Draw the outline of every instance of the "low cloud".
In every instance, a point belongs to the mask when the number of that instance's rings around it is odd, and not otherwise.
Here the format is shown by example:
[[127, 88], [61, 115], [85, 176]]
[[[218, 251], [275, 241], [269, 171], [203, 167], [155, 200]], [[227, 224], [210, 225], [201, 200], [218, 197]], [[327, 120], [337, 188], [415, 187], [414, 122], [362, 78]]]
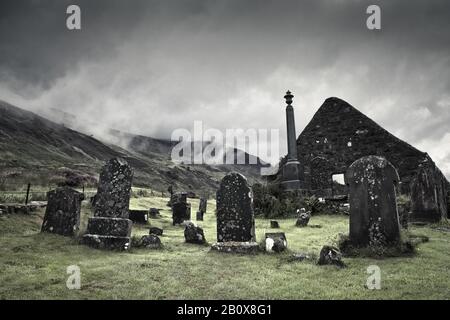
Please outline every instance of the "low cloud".
[[[344, 99], [400, 138], [429, 153], [449, 178], [450, 136], [450, 97], [450, 59], [448, 39], [450, 35], [450, 3], [446, 1], [408, 1], [382, 2], [382, 31], [368, 31], [365, 25], [367, 1], [163, 1], [78, 1], [82, 11], [82, 31], [68, 31], [65, 27], [65, 9], [70, 1], [18, 1], [6, 0], [0, 6], [0, 99], [37, 111], [55, 108], [77, 115], [81, 126], [95, 121], [116, 129], [168, 139], [175, 128], [191, 129], [195, 120], [202, 120], [206, 126], [223, 130], [227, 128], [280, 128], [281, 152], [286, 153], [284, 102], [283, 95], [287, 89], [293, 91], [298, 135], [327, 97], [336, 96]], [[104, 127], [90, 126], [100, 136]]]

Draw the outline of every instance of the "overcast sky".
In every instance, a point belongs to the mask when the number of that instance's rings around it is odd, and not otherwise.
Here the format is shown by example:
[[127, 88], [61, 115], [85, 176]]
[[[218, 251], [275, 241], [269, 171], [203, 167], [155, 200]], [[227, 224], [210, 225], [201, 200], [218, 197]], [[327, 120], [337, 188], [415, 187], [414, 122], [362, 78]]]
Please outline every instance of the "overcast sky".
[[[219, 128], [280, 128], [281, 152], [285, 153], [285, 120], [283, 95], [288, 88], [293, 92], [297, 131], [298, 135], [326, 98], [334, 96], [344, 99], [394, 134], [431, 155], [450, 179], [450, 1], [403, 0], [399, 1], [314, 0], [308, 1], [197, 0], [185, 1], [115, 1], [111, 0], [33, 1], [1, 0], [0, 5], [0, 99], [30, 110], [57, 108], [87, 118], [99, 120], [111, 127], [155, 137], [169, 138], [175, 128], [191, 128], [195, 120], [203, 120], [206, 127]], [[82, 12], [82, 31], [69, 31], [66, 27], [66, 9], [69, 4], [79, 4]], [[381, 32], [366, 29], [366, 9], [369, 4], [378, 4], [381, 8]]]

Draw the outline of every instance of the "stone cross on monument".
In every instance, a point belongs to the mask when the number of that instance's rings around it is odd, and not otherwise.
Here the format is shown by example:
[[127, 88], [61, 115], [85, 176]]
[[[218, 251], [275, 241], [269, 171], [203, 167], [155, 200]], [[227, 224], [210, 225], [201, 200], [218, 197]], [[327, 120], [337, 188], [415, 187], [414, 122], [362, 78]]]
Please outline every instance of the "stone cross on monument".
[[300, 164], [298, 160], [297, 152], [296, 135], [295, 124], [294, 111], [292, 106], [293, 96], [289, 90], [284, 97], [286, 101], [286, 113], [287, 135], [288, 152], [287, 157], [287, 161], [282, 168], [282, 174], [281, 187], [285, 190], [297, 190], [302, 188], [302, 184], [300, 180]]

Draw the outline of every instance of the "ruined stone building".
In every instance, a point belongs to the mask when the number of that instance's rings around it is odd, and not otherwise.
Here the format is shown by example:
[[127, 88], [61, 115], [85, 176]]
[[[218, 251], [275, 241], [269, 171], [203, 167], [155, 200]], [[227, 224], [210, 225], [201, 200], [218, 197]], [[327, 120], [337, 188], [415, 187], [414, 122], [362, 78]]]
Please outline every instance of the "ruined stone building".
[[[297, 152], [300, 165], [300, 176], [303, 186], [309, 193], [322, 197], [329, 197], [347, 192], [345, 184], [335, 182], [341, 180], [348, 167], [355, 161], [364, 156], [373, 155], [382, 156], [392, 163], [397, 170], [400, 177], [399, 192], [403, 194], [411, 195], [412, 203], [413, 218], [433, 221], [437, 221], [448, 215], [447, 208], [449, 183], [445, 177], [427, 153], [422, 152], [391, 134], [355, 108], [343, 100], [333, 97], [326, 100], [297, 139]], [[281, 178], [280, 173], [269, 178], [269, 182], [275, 183]], [[285, 163], [282, 159], [281, 166]]]

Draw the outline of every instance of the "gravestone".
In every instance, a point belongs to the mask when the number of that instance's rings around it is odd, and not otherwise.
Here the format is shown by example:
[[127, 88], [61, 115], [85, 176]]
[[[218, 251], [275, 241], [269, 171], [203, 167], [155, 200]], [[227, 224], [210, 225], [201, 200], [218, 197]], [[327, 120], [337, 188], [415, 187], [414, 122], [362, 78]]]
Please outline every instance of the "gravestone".
[[200, 198], [199, 209], [197, 212], [196, 220], [201, 221], [203, 221], [203, 217], [206, 212], [207, 206], [207, 199], [205, 198]]
[[239, 247], [239, 243], [246, 243], [242, 248], [250, 247], [251, 252], [256, 244], [254, 215], [253, 208], [252, 192], [245, 177], [238, 173], [228, 173], [222, 180], [216, 196], [217, 204], [217, 244], [212, 247], [220, 251], [221, 243], [232, 242], [236, 244], [232, 246], [224, 245], [228, 252], [234, 249], [228, 250], [230, 248]]
[[61, 187], [47, 193], [47, 205], [43, 223], [41, 228], [41, 232], [48, 232], [58, 234], [65, 236], [74, 236], [78, 232], [80, 223], [80, 215], [81, 203], [84, 198], [83, 194], [68, 187]]
[[267, 252], [274, 252], [278, 253], [283, 251], [287, 249], [287, 240], [284, 232], [278, 232], [276, 233], [266, 233], [265, 236], [265, 248]]
[[158, 218], [160, 215], [160, 210], [156, 208], [150, 208], [149, 210], [149, 214], [151, 218]]
[[149, 234], [153, 234], [158, 236], [163, 235], [163, 229], [161, 228], [152, 226], [152, 227], [149, 228]]
[[187, 201], [187, 194], [185, 193], [177, 193], [172, 195], [171, 200], [172, 213], [173, 225], [180, 224], [181, 224], [185, 221], [189, 221], [191, 218], [191, 206]]
[[342, 255], [338, 248], [331, 246], [326, 246], [323, 246], [321, 250], [319, 255], [319, 259], [317, 263], [319, 265], [335, 265], [342, 268], [345, 267], [345, 263], [342, 260]]
[[420, 167], [417, 173], [410, 183], [411, 195], [411, 220], [415, 221], [434, 222], [438, 222], [442, 219], [445, 219], [447, 215], [447, 209], [446, 188], [445, 184], [439, 177], [440, 171], [438, 174], [436, 167], [425, 164]]
[[148, 222], [149, 210], [129, 210], [129, 219], [133, 221], [134, 223], [145, 224]]
[[162, 244], [160, 239], [157, 235], [153, 234], [148, 234], [150, 235], [145, 235], [143, 236], [136, 242], [132, 245], [138, 248], [156, 249], [160, 249], [162, 248]]
[[206, 243], [206, 239], [205, 238], [203, 229], [200, 227], [191, 222], [188, 222], [185, 227], [184, 233], [185, 239], [186, 242], [189, 243], [202, 244]]
[[[400, 237], [400, 230], [396, 199], [396, 186], [399, 181], [399, 177], [397, 171], [392, 164], [382, 157], [376, 156], [367, 156], [355, 161], [348, 169], [345, 176], [346, 182], [349, 186], [350, 222], [350, 240], [354, 245], [361, 246], [366, 246], [376, 239], [371, 238], [382, 238], [386, 244], [392, 244], [397, 243]], [[376, 229], [376, 235], [372, 232]]]
[[274, 220], [271, 220], [270, 223], [270, 228], [280, 228], [278, 221]]
[[298, 211], [299, 213], [297, 217], [296, 226], [299, 227], [306, 227], [311, 217], [311, 213], [310, 211], [306, 212], [307, 211], [303, 208], [299, 211]]
[[130, 239], [132, 223], [129, 219], [129, 205], [133, 173], [132, 169], [125, 160], [118, 158], [113, 158], [106, 163], [103, 167], [100, 174], [94, 217], [89, 218], [86, 234], [83, 237], [83, 242], [88, 245], [96, 248], [115, 249], [128, 249], [130, 246]]

